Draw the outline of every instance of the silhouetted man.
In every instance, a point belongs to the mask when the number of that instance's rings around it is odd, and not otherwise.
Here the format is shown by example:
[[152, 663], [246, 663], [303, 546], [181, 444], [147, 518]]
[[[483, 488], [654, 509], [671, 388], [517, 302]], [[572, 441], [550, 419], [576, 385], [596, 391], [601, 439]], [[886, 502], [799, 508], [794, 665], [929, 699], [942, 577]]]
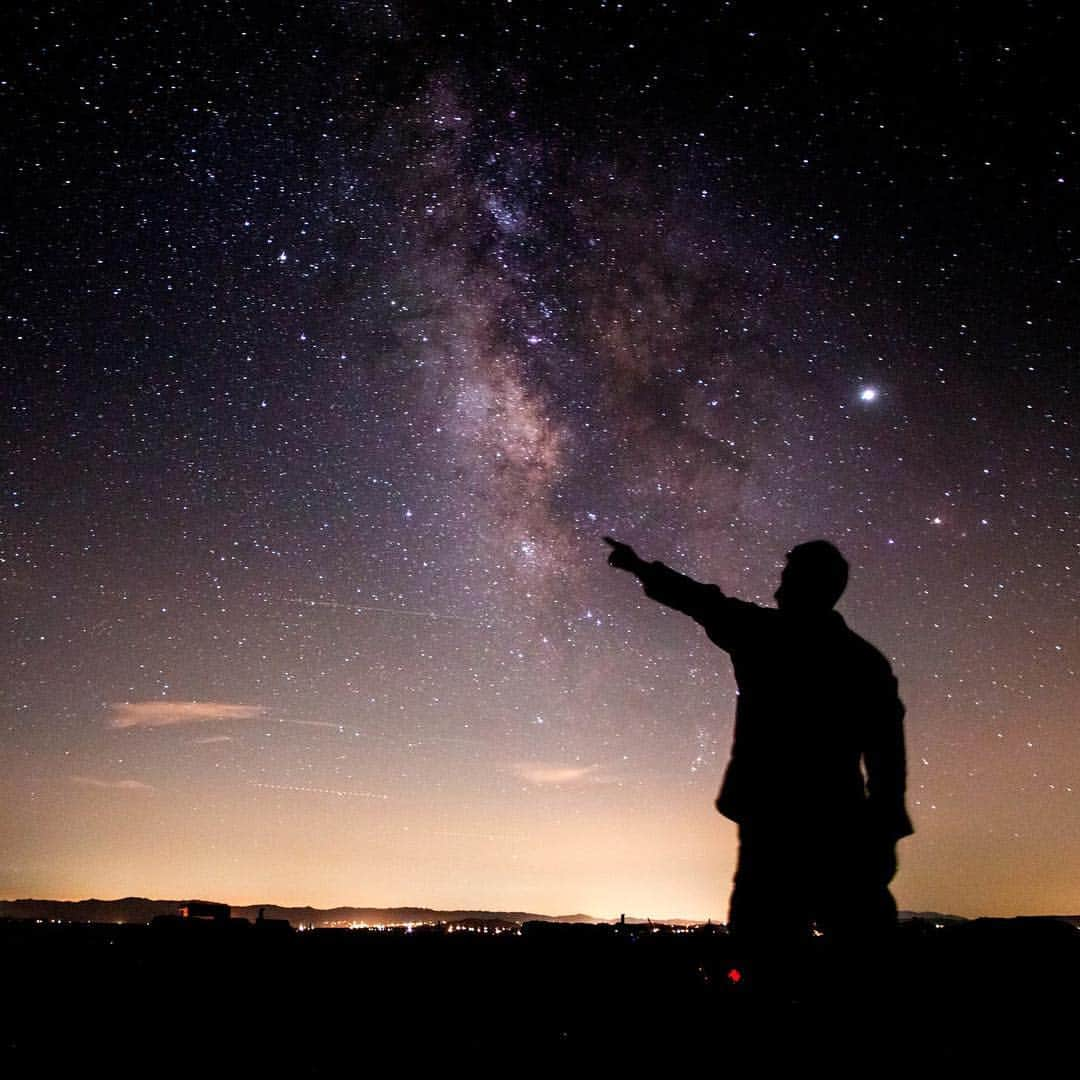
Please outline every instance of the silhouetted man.
[[888, 887], [896, 869], [895, 842], [913, 831], [904, 805], [905, 757], [902, 724], [904, 710], [889, 663], [881, 653], [849, 629], [833, 607], [847, 585], [848, 565], [834, 545], [821, 540], [798, 545], [789, 553], [772, 609], [730, 598], [716, 586], [698, 583], [658, 562], [643, 562], [630, 546], [607, 538], [610, 565], [636, 575], [648, 596], [695, 619], [713, 642], [731, 655], [738, 691], [732, 753], [716, 803], [719, 812], [738, 824], [740, 847], [728, 919], [733, 934], [759, 968], [784, 962], [813, 929], [840, 945], [859, 948], [882, 936], [895, 925], [896, 908]]

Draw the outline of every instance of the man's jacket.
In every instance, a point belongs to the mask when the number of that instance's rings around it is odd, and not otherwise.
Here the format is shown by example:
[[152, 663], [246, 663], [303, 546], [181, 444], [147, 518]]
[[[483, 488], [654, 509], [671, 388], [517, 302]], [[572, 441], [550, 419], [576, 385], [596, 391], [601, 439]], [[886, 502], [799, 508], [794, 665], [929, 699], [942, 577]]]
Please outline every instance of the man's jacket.
[[716, 804], [721, 814], [743, 825], [801, 825], [811, 831], [867, 829], [883, 840], [896, 840], [913, 832], [904, 801], [906, 769], [903, 730], [904, 709], [890, 665], [879, 651], [848, 628], [839, 613], [795, 614], [726, 597], [716, 585], [703, 585], [654, 561], [639, 574], [648, 597], [691, 616], [732, 659], [738, 692], [732, 754]]

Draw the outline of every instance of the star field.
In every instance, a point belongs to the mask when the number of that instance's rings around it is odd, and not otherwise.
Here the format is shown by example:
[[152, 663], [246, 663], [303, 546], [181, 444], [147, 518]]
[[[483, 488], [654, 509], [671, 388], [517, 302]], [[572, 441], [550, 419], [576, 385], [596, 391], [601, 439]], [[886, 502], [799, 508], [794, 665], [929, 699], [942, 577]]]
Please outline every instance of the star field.
[[913, 838], [902, 843], [895, 891], [901, 907], [984, 915], [1080, 909], [1080, 750], [1077, 743], [1076, 285], [1080, 128], [1069, 48], [1076, 21], [1065, 5], [849, 4], [795, 14], [777, 4], [467, 3], [17, 5], [0, 92], [10, 186], [3, 247], [4, 478], [0, 573], [5, 649], [0, 890], [5, 896], [200, 895], [236, 902], [400, 904], [724, 918], [736, 838], [711, 807], [731, 739], [735, 687], [726, 655], [606, 566], [605, 533], [741, 598], [769, 604], [787, 549], [815, 536], [835, 541], [853, 566], [844, 618], [892, 659], [905, 703]]

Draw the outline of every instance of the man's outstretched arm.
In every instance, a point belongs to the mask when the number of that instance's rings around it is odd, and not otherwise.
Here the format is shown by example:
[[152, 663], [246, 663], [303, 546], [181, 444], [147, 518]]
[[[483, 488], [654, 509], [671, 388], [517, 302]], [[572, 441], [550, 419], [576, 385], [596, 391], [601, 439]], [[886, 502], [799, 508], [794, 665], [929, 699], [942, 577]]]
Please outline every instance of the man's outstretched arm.
[[647, 562], [641, 559], [630, 545], [619, 542], [605, 535], [604, 540], [612, 549], [608, 558], [609, 565], [633, 574], [641, 581], [646, 595], [660, 603], [686, 614], [703, 624], [716, 613], [717, 603], [725, 598], [718, 586], [702, 584], [687, 576], [678, 573], [660, 562]]

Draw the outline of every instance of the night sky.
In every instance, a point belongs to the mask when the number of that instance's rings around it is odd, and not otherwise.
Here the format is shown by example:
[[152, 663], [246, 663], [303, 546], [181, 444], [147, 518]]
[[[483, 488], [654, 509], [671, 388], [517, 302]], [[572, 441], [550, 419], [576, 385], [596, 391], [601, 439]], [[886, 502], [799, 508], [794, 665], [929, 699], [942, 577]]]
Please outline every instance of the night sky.
[[232, 902], [399, 905], [725, 918], [736, 832], [712, 807], [730, 745], [735, 695], [729, 661], [692, 622], [645, 599], [633, 580], [606, 567], [605, 533], [741, 598], [769, 604], [787, 549], [817, 536], [835, 541], [853, 565], [843, 616], [892, 660], [908, 710], [909, 804], [917, 834], [900, 845], [899, 906], [974, 915], [1080, 911], [1077, 579], [1080, 493], [1076, 463], [1080, 137], [1073, 6], [1062, 3], [714, 3], [113, 3], [16, 3], [5, 19], [0, 124], [7, 185], [2, 236], [3, 446], [0, 896], [205, 896]]

